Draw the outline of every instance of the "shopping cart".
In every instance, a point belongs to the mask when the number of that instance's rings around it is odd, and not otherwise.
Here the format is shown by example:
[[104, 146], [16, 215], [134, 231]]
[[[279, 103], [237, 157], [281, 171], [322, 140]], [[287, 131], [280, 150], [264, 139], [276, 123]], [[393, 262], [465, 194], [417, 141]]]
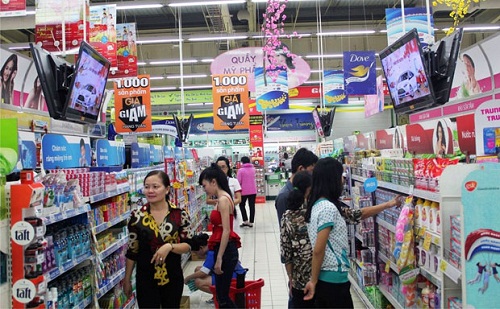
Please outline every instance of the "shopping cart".
[[[241, 289], [236, 288], [236, 280], [232, 279], [229, 295], [234, 302], [237, 294], [243, 293], [245, 298], [245, 309], [261, 309], [261, 289], [264, 285], [264, 281], [262, 278], [254, 281], [245, 281], [245, 286]], [[214, 297], [214, 302], [215, 308], [220, 308], [217, 300], [215, 287], [213, 284], [210, 289]]]

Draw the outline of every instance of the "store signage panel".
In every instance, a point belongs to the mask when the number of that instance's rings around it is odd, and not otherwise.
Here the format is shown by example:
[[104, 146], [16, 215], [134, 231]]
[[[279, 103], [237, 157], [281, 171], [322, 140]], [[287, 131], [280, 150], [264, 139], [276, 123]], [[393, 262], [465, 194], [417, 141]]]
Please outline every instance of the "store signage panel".
[[26, 15], [26, 0], [4, 0], [0, 2], [0, 17], [22, 16]]
[[101, 167], [104, 166], [121, 166], [125, 164], [125, 143], [121, 142], [104, 140], [97, 140], [96, 145], [96, 158], [97, 166]]
[[476, 153], [478, 156], [489, 155], [494, 155], [500, 151], [500, 100], [491, 100], [480, 105], [475, 112], [475, 121]]
[[[174, 120], [170, 119], [165, 119], [167, 120], [161, 120], [153, 121], [152, 124], [152, 133], [157, 134], [164, 134], [172, 136], [177, 137], [177, 131]], [[192, 129], [191, 132], [193, 132]]]
[[500, 46], [500, 35], [495, 35], [485, 40], [480, 42], [479, 44], [484, 52], [489, 61], [489, 64], [492, 70], [492, 74], [494, 81], [494, 89], [500, 89], [500, 62], [497, 61], [498, 57], [498, 46]]
[[375, 51], [347, 51], [343, 53], [343, 61], [344, 75], [346, 86], [346, 91], [348, 95], [360, 95], [377, 94], [376, 83], [376, 66]]
[[376, 149], [382, 150], [383, 149], [392, 149], [393, 147], [393, 141], [395, 134], [395, 128], [390, 128], [392, 129], [388, 129], [380, 130], [376, 131]]
[[18, 131], [19, 137], [19, 158], [21, 165], [23, 169], [28, 169], [35, 170], [37, 165], [37, 159], [36, 138], [34, 132]]
[[243, 74], [241, 75], [212, 75], [212, 82], [213, 103], [214, 123], [214, 130], [243, 129], [247, 129], [249, 125], [248, 123], [249, 117], [249, 103], [248, 80], [248, 74]]
[[408, 8], [410, 7], [404, 9], [404, 28], [403, 25], [402, 11], [400, 8], [394, 9], [390, 8], [386, 9], [386, 21], [388, 45], [391, 45], [411, 29], [416, 28], [418, 32], [422, 46], [425, 46], [434, 43], [434, 23], [432, 15], [428, 15], [425, 7], [420, 7]]
[[45, 134], [42, 138], [42, 161], [44, 169], [74, 168], [81, 167], [86, 167], [90, 166], [91, 156], [90, 139], [87, 137], [67, 136], [56, 134]]
[[0, 122], [0, 173], [5, 175], [10, 174], [15, 167], [18, 160], [18, 134], [17, 119], [14, 118], [10, 119], [2, 119]]
[[470, 155], [476, 154], [476, 136], [474, 118], [474, 114], [467, 115], [456, 117], [458, 140], [459, 148], [462, 153], [467, 153]]
[[384, 108], [384, 89], [383, 76], [381, 75], [376, 78], [377, 95], [365, 95], [364, 98], [365, 103], [364, 104], [365, 114], [365, 118], [367, 118], [381, 112], [383, 112]]
[[265, 126], [268, 131], [284, 131], [307, 130], [315, 130], [315, 125], [312, 113], [298, 113], [294, 114], [267, 114], [265, 118]]
[[343, 70], [324, 70], [323, 80], [324, 102], [325, 105], [338, 104], [348, 104], [348, 97], [346, 93], [346, 88]]
[[141, 75], [133, 78], [118, 79], [114, 81], [115, 113], [115, 129], [117, 133], [147, 132], [151, 132], [152, 128], [152, 121], [150, 95], [150, 84], [149, 75]]
[[89, 37], [89, 43], [102, 55], [111, 62], [111, 68], [117, 68], [117, 49], [116, 16], [117, 18], [116, 9], [116, 4], [111, 5], [101, 5], [91, 6], [89, 20], [90, 24]]
[[131, 167], [134, 168], [146, 167], [150, 165], [150, 145], [145, 143], [132, 143], [131, 146]]
[[151, 162], [154, 163], [160, 163], [164, 161], [164, 157], [161, 145], [150, 145]]
[[288, 95], [289, 93], [289, 98], [298, 99], [303, 99], [320, 98], [321, 94], [321, 86], [298, 86], [300, 87], [293, 88], [289, 88]]
[[461, 114], [469, 112], [471, 113], [477, 109], [479, 105], [489, 100], [491, 100], [491, 96], [485, 96], [487, 97], [482, 97], [477, 99], [459, 103], [452, 104], [448, 104], [444, 106], [443, 107], [443, 116], [449, 116], [457, 114]]
[[439, 118], [443, 116], [443, 113], [441, 107], [431, 109], [423, 111], [424, 112], [419, 112], [409, 115], [410, 121], [410, 123], [416, 123], [433, 119]]
[[277, 69], [273, 72], [265, 71], [263, 67], [255, 67], [255, 86], [257, 110], [261, 112], [265, 110], [275, 110], [288, 109], [289, 105], [287, 71]]
[[117, 48], [116, 46], [117, 69], [110, 72], [109, 78], [128, 78], [138, 76], [137, 45], [136, 43], [137, 39], [137, 29], [135, 23], [123, 23], [116, 25], [116, 40]]
[[450, 154], [453, 154], [454, 149], [454, 133], [456, 130], [456, 124], [446, 117], [442, 119], [428, 121], [417, 124], [411, 124], [406, 126], [406, 132], [407, 148], [410, 153], [423, 154], [434, 154], [440, 157]]

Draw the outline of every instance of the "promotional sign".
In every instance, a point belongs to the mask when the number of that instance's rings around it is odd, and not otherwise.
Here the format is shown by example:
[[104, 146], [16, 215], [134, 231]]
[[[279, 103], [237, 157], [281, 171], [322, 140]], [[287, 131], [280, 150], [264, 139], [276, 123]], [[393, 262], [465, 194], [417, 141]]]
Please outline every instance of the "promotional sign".
[[434, 43], [434, 24], [432, 12], [428, 15], [425, 7], [409, 7], [404, 9], [404, 30], [403, 27], [402, 12], [401, 8], [390, 8], [386, 9], [386, 25], [387, 29], [388, 45], [392, 44], [411, 29], [416, 28], [419, 34], [420, 40], [423, 47]]
[[250, 108], [250, 118], [249, 137], [251, 153], [251, 162], [260, 166], [264, 166], [264, 146], [263, 115], [254, 107]]
[[150, 145], [150, 161], [153, 163], [161, 163], [164, 161], [164, 157], [162, 147], [161, 145]]
[[90, 166], [91, 160], [91, 155], [90, 140], [88, 137], [66, 136], [55, 134], [45, 134], [42, 138], [42, 161], [44, 169], [74, 168], [81, 167], [86, 167]]
[[122, 142], [103, 140], [99, 139], [96, 143], [96, 158], [97, 166], [101, 167], [108, 166], [121, 166], [125, 164], [125, 144], [126, 143]]
[[456, 132], [456, 123], [452, 123], [447, 117], [442, 119], [428, 121], [417, 124], [411, 124], [406, 126], [406, 135], [408, 150], [409, 152], [419, 154], [434, 154], [438, 157], [442, 157], [448, 154], [453, 154], [454, 150], [454, 132]]
[[68, 0], [62, 2], [58, 0], [38, 0], [36, 3], [35, 28], [35, 42], [44, 49], [51, 52], [59, 52], [65, 50], [74, 50], [78, 49], [82, 41], [88, 41], [89, 25], [89, 18], [88, 14], [89, 10], [89, 0]]
[[285, 114], [267, 114], [265, 117], [265, 126], [267, 131], [279, 131], [306, 130], [315, 130], [315, 124], [312, 113], [307, 113]]
[[472, 171], [465, 179], [462, 185], [463, 225], [462, 256], [466, 259], [462, 262], [463, 280], [462, 287], [465, 287], [464, 308], [496, 308], [499, 300], [491, 296], [500, 294], [500, 286], [497, 281], [497, 269], [500, 258], [500, 231], [497, 219], [500, 214], [498, 203], [500, 196], [500, 181], [498, 164], [485, 164], [483, 170]]
[[378, 186], [378, 182], [376, 178], [374, 177], [366, 179], [363, 185], [364, 188], [366, 192], [370, 193], [375, 192]]
[[150, 165], [151, 161], [150, 152], [150, 145], [145, 143], [132, 143], [131, 146], [131, 167], [134, 168], [146, 167]]
[[119, 133], [144, 132], [151, 132], [152, 128], [151, 108], [150, 99], [150, 88], [149, 75], [141, 75], [134, 78], [122, 79], [118, 79], [114, 81], [115, 113], [115, 130]]
[[[256, 91], [256, 84], [254, 80], [254, 75], [256, 67], [262, 67], [264, 62], [263, 55], [263, 51], [262, 47], [247, 47], [230, 50], [218, 56], [211, 64], [211, 74], [248, 74], [248, 83], [249, 91]], [[302, 57], [297, 57], [292, 60], [284, 56], [285, 64], [287, 67], [288, 88], [294, 88], [302, 84], [309, 79], [311, 73], [309, 65]]]
[[500, 151], [500, 100], [491, 100], [480, 105], [475, 112], [474, 116], [476, 144], [476, 153], [478, 156], [498, 154]]
[[384, 93], [383, 76], [381, 75], [376, 78], [377, 95], [365, 95], [364, 98], [365, 103], [364, 104], [365, 114], [365, 118], [367, 118], [381, 112], [383, 112], [384, 108]]
[[17, 119], [13, 118], [11, 119], [2, 119], [0, 123], [0, 173], [5, 175], [10, 174], [12, 170], [16, 167], [16, 163], [18, 162], [18, 153], [19, 149], [18, 144], [18, 134]]
[[346, 86], [346, 91], [348, 95], [358, 95], [377, 94], [376, 83], [376, 66], [375, 51], [347, 51], [343, 53], [343, 61], [344, 75]]
[[249, 116], [248, 105], [249, 96], [248, 89], [248, 78], [246, 74], [241, 75], [212, 75], [213, 102], [214, 124], [214, 130], [218, 130], [239, 129], [248, 128], [248, 120]]
[[257, 67], [255, 70], [255, 77], [256, 99], [257, 109], [258, 111], [282, 109], [288, 109], [289, 100], [288, 99], [288, 91], [287, 70], [278, 70], [280, 74], [276, 74], [274, 78], [266, 75], [263, 67]]
[[374, 149], [375, 147], [375, 134], [372, 132], [366, 132], [368, 133], [363, 133], [355, 135], [357, 139], [357, 148], [364, 150]]
[[476, 154], [476, 134], [475, 129], [474, 114], [470, 114], [468, 115], [460, 116], [456, 118], [457, 131], [458, 135], [458, 142], [459, 148], [462, 153], [467, 153], [471, 155]]
[[19, 159], [22, 169], [29, 169], [34, 170], [36, 169], [37, 161], [36, 136], [35, 138], [35, 132], [18, 131], [19, 137], [19, 142], [18, 140], [19, 148]]
[[117, 49], [116, 53], [117, 61], [117, 69], [110, 72], [109, 78], [119, 78], [134, 77], [138, 75], [137, 52], [137, 46], [136, 42], [137, 38], [136, 25], [135, 23], [116, 24], [116, 37]]
[[377, 130], [375, 134], [376, 136], [376, 149], [380, 150], [387, 149], [393, 149], [393, 142], [395, 134], [396, 128], [389, 128], [391, 129]]
[[169, 135], [175, 137], [177, 137], [177, 131], [174, 120], [168, 119], [166, 120], [161, 120], [153, 121], [152, 124], [152, 133], [155, 134], [164, 134]]
[[90, 6], [89, 24], [90, 26], [89, 41], [91, 46], [107, 59], [110, 61], [112, 70], [117, 68], [117, 46], [116, 39], [117, 41], [116, 30], [116, 4], [111, 5], [106, 5]]
[[349, 136], [343, 137], [344, 149], [345, 152], [354, 153], [357, 147], [357, 139], [355, 135], [351, 135]]
[[298, 99], [302, 99], [319, 98], [321, 95], [321, 86], [300, 86], [295, 88], [290, 88], [289, 86], [288, 95], [289, 93], [289, 98]]
[[0, 2], [0, 17], [18, 16], [22, 16], [26, 15], [26, 0], [4, 0]]
[[324, 103], [325, 105], [334, 104], [348, 104], [348, 98], [346, 93], [344, 75], [344, 70], [325, 70], [323, 78]]

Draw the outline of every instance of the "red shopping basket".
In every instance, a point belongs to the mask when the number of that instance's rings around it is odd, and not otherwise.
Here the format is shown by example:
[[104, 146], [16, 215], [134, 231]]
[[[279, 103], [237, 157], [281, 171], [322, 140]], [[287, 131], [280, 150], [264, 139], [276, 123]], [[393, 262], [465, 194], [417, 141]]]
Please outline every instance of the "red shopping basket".
[[[244, 293], [245, 297], [245, 308], [250, 309], [261, 309], [261, 289], [264, 285], [264, 281], [262, 278], [254, 281], [245, 281], [245, 288], [236, 289], [236, 280], [232, 279], [229, 295], [232, 300], [235, 302], [236, 294], [240, 293]], [[219, 306], [216, 295], [216, 290], [213, 284], [210, 289], [214, 297], [214, 302], [215, 308], [219, 308]]]

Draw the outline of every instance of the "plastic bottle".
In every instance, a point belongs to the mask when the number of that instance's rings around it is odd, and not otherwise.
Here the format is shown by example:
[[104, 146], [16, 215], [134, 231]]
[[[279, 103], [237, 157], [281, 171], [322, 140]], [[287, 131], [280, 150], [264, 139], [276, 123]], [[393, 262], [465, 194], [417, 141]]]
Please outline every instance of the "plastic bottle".
[[52, 294], [52, 296], [53, 308], [56, 309], [58, 308], [58, 291], [56, 287], [52, 287], [50, 290]]
[[429, 217], [431, 201], [427, 200], [426, 199], [424, 203], [423, 203], [421, 215], [422, 217], [422, 227], [424, 227], [427, 229], [429, 229]]
[[441, 308], [440, 306], [441, 300], [440, 302], [441, 298], [441, 292], [439, 286], [436, 290], [434, 297], [434, 307], [437, 308]]
[[439, 234], [441, 234], [441, 222], [440, 209], [440, 205], [441, 204], [437, 203], [437, 208], [435, 224], [436, 224], [435, 232]]
[[425, 309], [429, 309], [429, 297], [430, 291], [429, 284], [427, 281], [426, 286], [426, 287], [422, 289], [421, 293], [422, 303], [422, 308]]
[[431, 232], [436, 232], [437, 226], [436, 222], [437, 217], [437, 213], [439, 210], [439, 203], [435, 202], [432, 202], [430, 207], [429, 218], [429, 230], [433, 231]]
[[422, 208], [424, 201], [420, 198], [419, 198], [416, 203], [415, 210], [415, 221], [420, 228], [422, 225]]
[[49, 289], [49, 291], [47, 291], [46, 296], [46, 302], [45, 300], [46, 305], [46, 309], [53, 309], [53, 298], [52, 293]]

